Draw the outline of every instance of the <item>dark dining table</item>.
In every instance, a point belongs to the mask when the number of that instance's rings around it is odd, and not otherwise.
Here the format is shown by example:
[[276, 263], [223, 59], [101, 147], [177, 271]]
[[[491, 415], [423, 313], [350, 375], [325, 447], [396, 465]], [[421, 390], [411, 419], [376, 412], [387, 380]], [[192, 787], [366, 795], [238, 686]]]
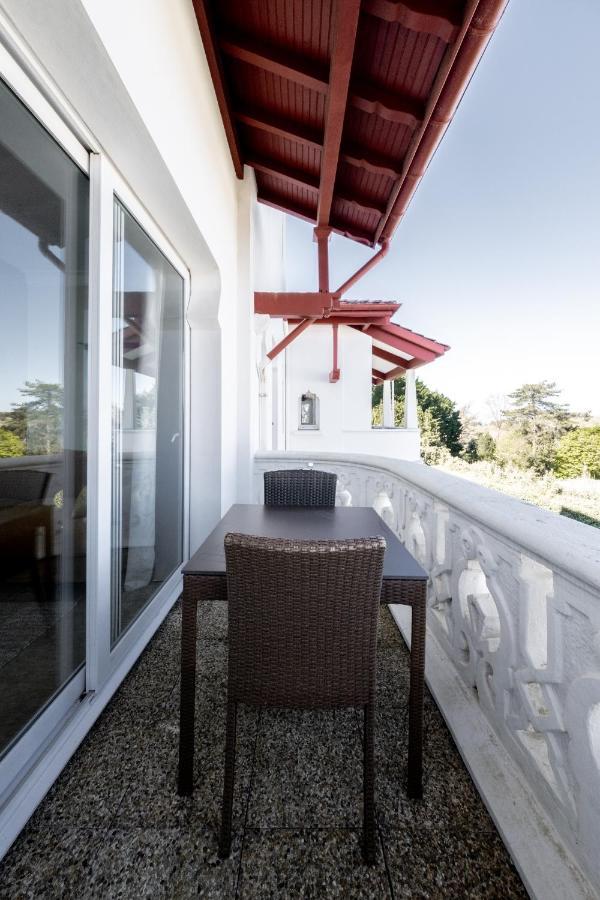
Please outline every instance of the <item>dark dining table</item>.
[[386, 540], [381, 597], [381, 603], [409, 605], [412, 609], [410, 663], [408, 764], [407, 788], [410, 798], [422, 797], [423, 711], [427, 574], [380, 516], [370, 507], [276, 507], [234, 504], [183, 568], [179, 768], [178, 791], [180, 795], [190, 795], [193, 788], [194, 728], [197, 638], [197, 603], [227, 599], [227, 590], [224, 537], [230, 532], [281, 538], [323, 540], [383, 536]]

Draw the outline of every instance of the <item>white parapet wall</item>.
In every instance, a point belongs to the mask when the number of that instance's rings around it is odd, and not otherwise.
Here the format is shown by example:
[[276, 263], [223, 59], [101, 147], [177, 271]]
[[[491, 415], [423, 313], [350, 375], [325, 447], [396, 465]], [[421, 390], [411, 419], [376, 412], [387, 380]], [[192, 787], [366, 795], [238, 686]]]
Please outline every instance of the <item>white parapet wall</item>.
[[[316, 467], [337, 473], [339, 505], [372, 505], [429, 573], [427, 680], [465, 761], [511, 853], [530, 894], [542, 900], [565, 900], [600, 896], [600, 531], [420, 464], [371, 455], [295, 452], [258, 454], [255, 461], [255, 500], [261, 502], [263, 472], [267, 469]], [[396, 606], [392, 611], [404, 635], [410, 635], [408, 610]]]

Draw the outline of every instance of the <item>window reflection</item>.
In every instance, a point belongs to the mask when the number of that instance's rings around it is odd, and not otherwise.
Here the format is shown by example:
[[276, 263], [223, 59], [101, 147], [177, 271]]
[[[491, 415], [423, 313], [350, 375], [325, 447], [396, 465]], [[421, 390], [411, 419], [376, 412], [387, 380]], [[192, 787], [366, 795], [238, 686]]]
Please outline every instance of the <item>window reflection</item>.
[[183, 280], [130, 214], [116, 200], [114, 214], [113, 369], [112, 592], [112, 637], [115, 642], [183, 560]]
[[0, 84], [0, 349], [2, 364], [0, 395], [0, 753], [5, 751], [85, 660], [86, 505], [86, 436], [88, 179], [1, 81]]

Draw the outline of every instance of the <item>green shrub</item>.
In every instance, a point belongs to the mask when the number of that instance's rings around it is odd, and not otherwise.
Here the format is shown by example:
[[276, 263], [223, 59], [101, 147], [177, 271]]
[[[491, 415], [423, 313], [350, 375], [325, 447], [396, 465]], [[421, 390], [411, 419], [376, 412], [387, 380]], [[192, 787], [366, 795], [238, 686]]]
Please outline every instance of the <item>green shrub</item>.
[[555, 471], [558, 476], [564, 478], [575, 478], [581, 476], [587, 476], [593, 478], [600, 478], [600, 426], [577, 428], [563, 435], [558, 445], [556, 454]]

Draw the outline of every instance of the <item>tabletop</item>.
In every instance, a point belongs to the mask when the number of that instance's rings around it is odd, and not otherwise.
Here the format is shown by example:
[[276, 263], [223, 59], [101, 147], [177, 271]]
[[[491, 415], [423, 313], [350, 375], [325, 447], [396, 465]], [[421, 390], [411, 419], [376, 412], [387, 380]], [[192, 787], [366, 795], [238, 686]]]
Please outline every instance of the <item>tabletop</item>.
[[233, 532], [260, 536], [299, 539], [326, 540], [382, 536], [386, 541], [386, 550], [384, 559], [383, 580], [396, 579], [427, 580], [427, 573], [404, 547], [391, 529], [371, 507], [272, 507], [261, 505], [234, 504], [183, 568], [183, 575], [224, 575], [226, 571], [224, 547], [224, 535]]

